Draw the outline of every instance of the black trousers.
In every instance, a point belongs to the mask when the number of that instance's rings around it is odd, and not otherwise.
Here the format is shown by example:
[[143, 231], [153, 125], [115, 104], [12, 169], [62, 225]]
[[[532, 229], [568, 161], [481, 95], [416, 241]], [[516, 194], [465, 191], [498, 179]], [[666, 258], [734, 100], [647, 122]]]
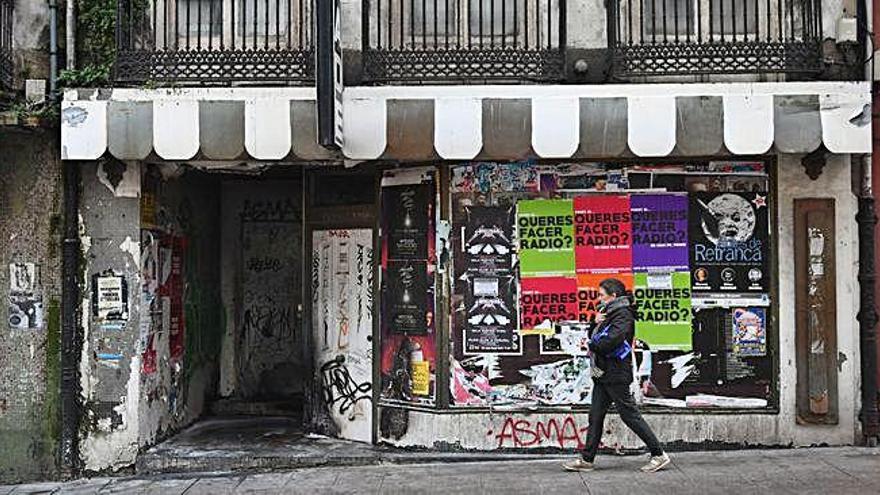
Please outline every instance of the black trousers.
[[622, 421], [646, 444], [652, 456], [660, 456], [663, 452], [659, 441], [640, 413], [629, 388], [629, 384], [624, 382], [616, 383], [604, 383], [593, 379], [592, 401], [590, 410], [588, 434], [586, 444], [581, 454], [586, 461], [593, 462], [598, 451], [604, 429], [605, 417], [611, 405], [615, 404]]

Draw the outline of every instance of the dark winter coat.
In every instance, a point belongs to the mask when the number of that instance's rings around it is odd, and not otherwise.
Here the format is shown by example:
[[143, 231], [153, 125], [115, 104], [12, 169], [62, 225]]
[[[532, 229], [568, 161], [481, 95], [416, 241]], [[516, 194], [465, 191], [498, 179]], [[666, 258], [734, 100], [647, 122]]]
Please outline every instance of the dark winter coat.
[[607, 335], [590, 341], [589, 346], [593, 359], [592, 365], [597, 367], [604, 373], [596, 379], [605, 383], [629, 383], [633, 382], [632, 363], [632, 351], [623, 359], [608, 356], [625, 342], [632, 344], [634, 337], [635, 308], [631, 304], [628, 297], [619, 297], [610, 303], [606, 309], [605, 320], [597, 326], [596, 332], [600, 332], [607, 327]]

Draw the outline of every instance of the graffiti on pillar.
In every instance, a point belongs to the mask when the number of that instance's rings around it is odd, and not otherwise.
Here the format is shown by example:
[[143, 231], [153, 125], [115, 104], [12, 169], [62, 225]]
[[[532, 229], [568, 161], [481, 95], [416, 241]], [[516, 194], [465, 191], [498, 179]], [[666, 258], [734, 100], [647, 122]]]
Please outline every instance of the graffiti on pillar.
[[368, 228], [313, 231], [312, 256], [312, 339], [315, 344], [316, 362], [320, 369], [320, 380], [324, 401], [342, 437], [362, 441], [370, 441], [372, 437], [372, 396], [373, 273], [374, 269], [373, 232]]

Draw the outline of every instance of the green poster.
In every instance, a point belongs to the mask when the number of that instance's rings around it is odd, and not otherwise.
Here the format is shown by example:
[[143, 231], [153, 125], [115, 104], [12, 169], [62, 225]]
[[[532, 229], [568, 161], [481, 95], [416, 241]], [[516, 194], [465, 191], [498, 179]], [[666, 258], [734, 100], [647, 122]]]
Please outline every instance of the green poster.
[[519, 244], [519, 257], [521, 277], [573, 276], [575, 272], [573, 200], [524, 200], [517, 203], [517, 232]]
[[685, 272], [665, 273], [635, 273], [634, 278], [634, 292], [637, 308], [636, 337], [648, 344], [651, 350], [688, 352], [692, 350], [692, 323], [690, 273]]

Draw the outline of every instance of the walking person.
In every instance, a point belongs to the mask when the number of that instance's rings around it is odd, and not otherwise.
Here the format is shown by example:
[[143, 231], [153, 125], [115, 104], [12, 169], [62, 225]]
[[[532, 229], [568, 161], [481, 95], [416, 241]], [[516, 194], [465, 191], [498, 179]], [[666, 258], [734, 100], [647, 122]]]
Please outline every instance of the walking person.
[[659, 441], [640, 413], [630, 390], [630, 385], [633, 380], [632, 367], [632, 344], [634, 337], [635, 308], [621, 280], [610, 278], [599, 283], [600, 308], [596, 328], [589, 342], [593, 387], [587, 441], [580, 458], [562, 466], [569, 471], [591, 471], [594, 467], [594, 461], [603, 435], [605, 415], [613, 402], [616, 406], [621, 419], [648, 447], [651, 457], [649, 462], [640, 469], [644, 472], [656, 472], [670, 464], [670, 457], [663, 451]]

